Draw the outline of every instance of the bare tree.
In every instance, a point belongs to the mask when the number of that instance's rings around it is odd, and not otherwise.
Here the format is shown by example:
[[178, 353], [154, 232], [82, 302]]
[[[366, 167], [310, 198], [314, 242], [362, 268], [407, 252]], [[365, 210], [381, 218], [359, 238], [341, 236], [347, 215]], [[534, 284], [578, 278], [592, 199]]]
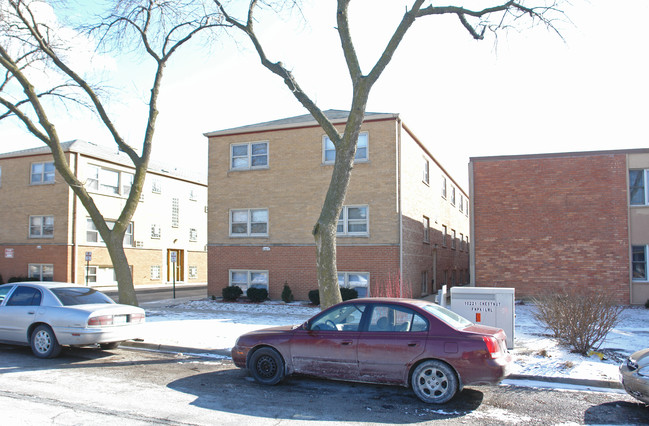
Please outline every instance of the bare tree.
[[351, 0], [337, 0], [337, 30], [352, 85], [352, 101], [348, 119], [341, 135], [313, 100], [301, 89], [292, 73], [280, 61], [274, 62], [267, 57], [263, 44], [255, 30], [256, 12], [264, 6], [273, 5], [272, 1], [250, 0], [245, 19], [238, 19], [227, 12], [225, 3], [214, 0], [226, 21], [244, 33], [251, 41], [264, 67], [281, 78], [297, 100], [304, 106], [319, 124], [335, 146], [336, 157], [330, 183], [320, 215], [313, 229], [317, 253], [317, 272], [321, 306], [325, 308], [341, 301], [340, 291], [338, 287], [336, 263], [336, 227], [350, 181], [358, 138], [363, 120], [370, 91], [390, 62], [397, 48], [412, 25], [416, 20], [431, 16], [456, 15], [462, 25], [474, 39], [483, 39], [486, 31], [496, 32], [526, 19], [554, 30], [552, 14], [564, 15], [556, 3], [539, 0], [540, 6], [526, 6], [523, 1], [507, 1], [478, 11], [456, 6], [424, 6], [426, 0], [412, 0], [412, 4], [406, 10], [379, 58], [367, 74], [363, 73], [351, 35], [348, 10]]
[[[32, 0], [4, 0], [0, 5], [0, 65], [5, 71], [0, 78], [0, 119], [17, 119], [34, 136], [43, 142], [51, 149], [56, 169], [77, 196], [91, 217], [106, 245], [116, 273], [121, 303], [137, 305], [132, 276], [123, 247], [124, 235], [138, 204], [149, 162], [158, 113], [157, 104], [164, 69], [175, 52], [202, 31], [209, 28], [223, 25], [219, 15], [208, 13], [198, 2], [141, 0], [119, 1], [109, 15], [95, 26], [86, 26], [85, 30], [98, 37], [102, 46], [123, 48], [130, 45], [138, 51], [142, 49], [155, 63], [144, 136], [139, 149], [126, 142], [111, 119], [99, 89], [70, 65], [73, 46], [63, 27], [43, 8], [46, 3]], [[70, 167], [61, 146], [59, 135], [52, 120], [62, 103], [65, 107], [71, 103], [86, 107], [95, 113], [121, 151], [128, 155], [135, 169], [133, 182], [126, 204], [111, 229], [89, 193]], [[54, 104], [48, 100], [61, 101]]]

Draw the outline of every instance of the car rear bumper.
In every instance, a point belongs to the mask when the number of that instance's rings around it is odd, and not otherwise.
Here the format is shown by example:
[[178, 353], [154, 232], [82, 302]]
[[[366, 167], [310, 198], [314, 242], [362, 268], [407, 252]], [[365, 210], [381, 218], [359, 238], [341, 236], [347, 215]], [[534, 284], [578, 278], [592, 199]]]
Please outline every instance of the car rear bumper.
[[55, 328], [54, 331], [60, 345], [81, 346], [103, 343], [118, 342], [140, 338], [143, 330], [141, 324], [135, 325], [107, 327], [95, 329], [85, 328]]
[[463, 385], [497, 385], [508, 376], [511, 374], [512, 366], [512, 356], [508, 353], [495, 359], [490, 359], [485, 361], [481, 368], [472, 370], [472, 374], [468, 375], [462, 376]]

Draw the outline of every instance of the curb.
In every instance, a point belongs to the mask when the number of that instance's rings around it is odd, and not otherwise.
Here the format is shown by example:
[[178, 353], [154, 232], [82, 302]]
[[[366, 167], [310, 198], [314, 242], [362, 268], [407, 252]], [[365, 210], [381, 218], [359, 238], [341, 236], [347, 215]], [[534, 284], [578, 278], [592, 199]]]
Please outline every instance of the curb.
[[[588, 387], [610, 389], [623, 389], [622, 383], [615, 381], [601, 380], [581, 379], [561, 377], [525, 375], [514, 374], [507, 376], [504, 380], [519, 381], [524, 380], [551, 383], [557, 383]], [[119, 346], [171, 353], [177, 353], [190, 354], [198, 356], [207, 355], [224, 357], [230, 359], [231, 355], [231, 351], [226, 349], [205, 349], [158, 344], [134, 341], [126, 341]]]

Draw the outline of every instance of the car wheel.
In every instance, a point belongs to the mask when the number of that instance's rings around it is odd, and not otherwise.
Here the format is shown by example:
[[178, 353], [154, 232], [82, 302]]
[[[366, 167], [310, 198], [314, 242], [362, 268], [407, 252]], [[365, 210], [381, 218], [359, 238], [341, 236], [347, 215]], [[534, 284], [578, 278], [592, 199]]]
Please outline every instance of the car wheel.
[[430, 360], [424, 362], [416, 367], [413, 372], [411, 378], [412, 387], [414, 392], [419, 399], [427, 403], [440, 404], [447, 402], [454, 396], [458, 388], [458, 379], [453, 369], [447, 364], [441, 361], [434, 360]]
[[115, 349], [119, 347], [119, 345], [123, 342], [111, 342], [109, 343], [100, 343], [99, 345], [101, 349], [106, 350]]
[[62, 349], [52, 329], [47, 325], [40, 325], [31, 333], [30, 343], [33, 354], [40, 358], [54, 358], [58, 356]]
[[249, 367], [250, 373], [257, 382], [267, 385], [274, 385], [278, 383], [283, 379], [285, 374], [284, 369], [284, 362], [281, 356], [275, 349], [265, 347], [257, 350], [250, 356]]

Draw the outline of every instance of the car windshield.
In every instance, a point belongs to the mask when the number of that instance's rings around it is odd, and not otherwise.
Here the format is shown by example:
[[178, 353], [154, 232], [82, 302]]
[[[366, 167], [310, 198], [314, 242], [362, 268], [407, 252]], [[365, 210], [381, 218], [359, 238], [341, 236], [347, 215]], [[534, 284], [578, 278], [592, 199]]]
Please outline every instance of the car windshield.
[[458, 329], [465, 328], [474, 324], [461, 316], [439, 305], [434, 304], [430, 304], [422, 307], [437, 318]]
[[91, 288], [52, 288], [51, 291], [60, 301], [65, 306], [91, 304], [101, 304], [105, 303], [107, 304], [114, 303], [114, 301], [104, 294]]

